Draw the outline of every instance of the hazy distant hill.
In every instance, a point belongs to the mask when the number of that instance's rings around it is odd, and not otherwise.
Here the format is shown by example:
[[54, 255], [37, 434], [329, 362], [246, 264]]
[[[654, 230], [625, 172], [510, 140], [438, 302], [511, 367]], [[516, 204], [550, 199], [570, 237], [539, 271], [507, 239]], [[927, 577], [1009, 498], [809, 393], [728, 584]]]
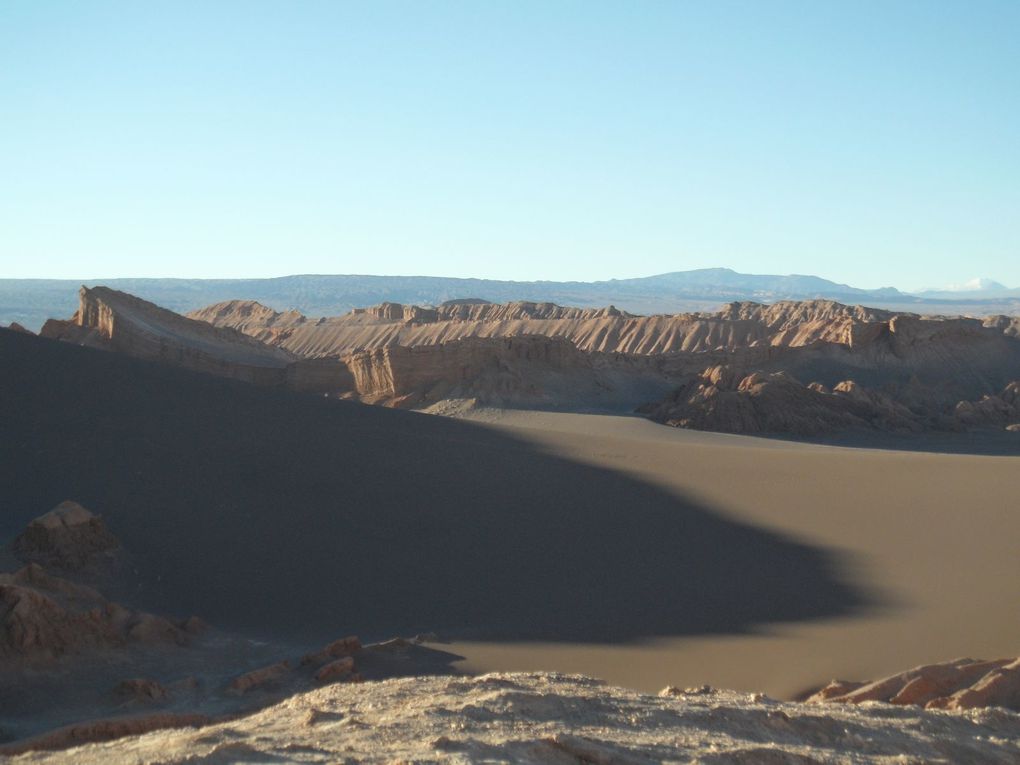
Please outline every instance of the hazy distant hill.
[[[581, 307], [613, 305], [634, 313], [670, 313], [695, 310], [711, 310], [726, 302], [749, 300], [765, 302], [822, 298], [883, 308], [931, 313], [1020, 313], [1020, 296], [989, 300], [961, 295], [959, 300], [924, 299], [891, 289], [865, 290], [807, 275], [751, 275], [720, 268], [668, 273], [649, 277], [593, 282], [527, 282], [412, 276], [328, 275], [299, 275], [268, 279], [102, 279], [85, 281], [90, 286], [101, 284], [136, 295], [180, 313], [228, 299], [252, 299], [279, 310], [296, 309], [308, 316], [337, 315], [356, 308], [387, 302], [434, 305], [451, 299], [480, 298], [496, 302], [520, 300], [546, 301]], [[35, 331], [49, 317], [69, 317], [77, 305], [78, 280], [0, 279], [0, 323], [18, 322]]]
[[964, 284], [940, 289], [930, 289], [917, 292], [918, 296], [927, 299], [943, 300], [1006, 299], [1020, 299], [1020, 288], [1012, 289], [996, 281], [985, 278], [977, 278]]

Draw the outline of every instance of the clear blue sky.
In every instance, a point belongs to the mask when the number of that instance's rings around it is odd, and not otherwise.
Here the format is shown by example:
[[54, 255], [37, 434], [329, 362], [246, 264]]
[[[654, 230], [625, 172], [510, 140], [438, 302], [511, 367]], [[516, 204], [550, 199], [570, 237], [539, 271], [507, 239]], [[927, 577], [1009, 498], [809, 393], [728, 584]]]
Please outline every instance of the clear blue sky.
[[521, 279], [601, 279], [718, 266], [759, 273], [811, 273], [865, 287], [942, 285], [984, 275], [1020, 287], [1020, 1], [688, 2], [345, 2], [2, 0], [0, 4], [0, 277], [265, 276], [298, 273], [426, 274]]

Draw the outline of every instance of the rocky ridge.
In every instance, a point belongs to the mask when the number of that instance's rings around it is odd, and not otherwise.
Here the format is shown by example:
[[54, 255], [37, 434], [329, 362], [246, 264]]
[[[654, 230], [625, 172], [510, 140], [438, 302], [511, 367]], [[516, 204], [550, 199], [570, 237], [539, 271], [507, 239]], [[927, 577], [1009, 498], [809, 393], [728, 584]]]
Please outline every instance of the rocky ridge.
[[[359, 362], [370, 360], [385, 370], [391, 358], [412, 359], [425, 368], [448, 354], [428, 349], [446, 348], [467, 338], [553, 338], [567, 341], [584, 354], [612, 358], [617, 367], [633, 373], [643, 358], [642, 374], [674, 389], [657, 401], [630, 399], [631, 405], [654, 419], [675, 426], [738, 433], [783, 433], [812, 436], [850, 428], [913, 433], [930, 429], [1009, 428], [1020, 423], [1012, 385], [1020, 376], [1020, 350], [1014, 317], [995, 316], [984, 319], [925, 317], [818, 300], [770, 304], [733, 302], [718, 312], [639, 317], [613, 309], [574, 309], [540, 303], [472, 303], [425, 308], [389, 303], [314, 322], [293, 313], [279, 314], [247, 301], [234, 301], [191, 313], [193, 317], [237, 328], [299, 354], [326, 356], [356, 348]], [[407, 390], [395, 395], [412, 407], [472, 386], [448, 384], [417, 398]], [[420, 389], [424, 378], [436, 378], [433, 372], [403, 377], [410, 388]], [[573, 361], [565, 367], [591, 377], [584, 364]], [[255, 315], [260, 321], [239, 321]]]
[[[465, 336], [432, 345], [409, 347], [390, 345], [352, 351], [336, 356], [304, 358], [262, 340], [280, 341], [292, 324], [305, 324], [304, 316], [272, 312], [248, 301], [216, 307], [206, 317], [244, 317], [238, 326], [256, 336], [248, 336], [235, 327], [213, 326], [198, 319], [182, 317], [125, 294], [99, 287], [80, 291], [80, 308], [69, 322], [49, 321], [41, 334], [45, 337], [79, 343], [262, 385], [404, 407], [427, 407], [447, 399], [468, 400], [494, 405], [526, 403], [535, 406], [575, 405], [582, 403], [632, 408], [630, 401], [663, 395], [670, 386], [656, 364], [616, 354], [583, 353], [563, 338], [542, 335], [488, 338]], [[453, 313], [478, 311], [488, 306], [460, 303], [440, 309]], [[378, 317], [399, 313], [393, 306], [383, 306], [368, 313]], [[577, 314], [579, 309], [544, 308], [554, 313]]]
[[898, 332], [896, 347], [901, 354], [928, 330], [928, 337], [1016, 334], [1017, 318], [996, 316], [985, 320], [918, 316], [843, 304], [824, 300], [804, 301], [782, 301], [772, 304], [734, 302], [717, 312], [640, 316], [609, 308], [593, 309], [563, 307], [551, 303], [447, 304], [434, 308], [387, 303], [338, 316], [312, 320], [294, 311], [280, 313], [252, 301], [228, 301], [190, 312], [187, 316], [223, 327], [234, 328], [303, 356], [340, 356], [347, 352], [396, 345], [414, 347], [469, 337], [494, 337], [532, 335], [563, 337], [583, 351], [653, 355], [673, 353], [698, 353], [761, 346], [797, 348], [823, 342], [855, 348], [875, 342], [888, 335]]
[[387, 303], [336, 317], [312, 320], [294, 311], [280, 313], [252, 301], [226, 301], [183, 317], [106, 288], [82, 289], [80, 308], [71, 322], [49, 322], [42, 334], [266, 385], [393, 406], [448, 411], [451, 404], [641, 412], [667, 425], [741, 433], [782, 433], [810, 436], [848, 429], [906, 432], [978, 428], [1017, 429], [1020, 417], [1012, 384], [1020, 378], [1020, 346], [1015, 319], [1001, 316], [984, 319], [923, 317], [819, 300], [770, 304], [734, 303], [717, 312], [638, 317], [615, 309], [568, 308], [549, 303], [454, 301], [434, 308]]
[[271, 384], [282, 378], [283, 370], [295, 359], [289, 352], [257, 341], [237, 330], [193, 321], [128, 294], [102, 287], [88, 288], [82, 287], [79, 294], [79, 308], [69, 321], [50, 319], [41, 327], [40, 336], [124, 353], [139, 358], [166, 362], [192, 369], [255, 383]]
[[588, 678], [550, 673], [520, 673], [459, 677], [408, 678], [357, 685], [334, 685], [300, 694], [248, 717], [201, 727], [198, 721], [181, 721], [189, 727], [126, 737], [106, 744], [89, 744], [65, 751], [24, 755], [24, 761], [39, 763], [113, 764], [155, 760], [168, 764], [200, 761], [407, 762], [611, 763], [621, 765], [660, 763], [848, 763], [930, 762], [1009, 763], [1020, 757], [1020, 716], [997, 709], [949, 713], [888, 706], [813, 705], [779, 702], [760, 695], [706, 689], [667, 689], [657, 697], [616, 688]]

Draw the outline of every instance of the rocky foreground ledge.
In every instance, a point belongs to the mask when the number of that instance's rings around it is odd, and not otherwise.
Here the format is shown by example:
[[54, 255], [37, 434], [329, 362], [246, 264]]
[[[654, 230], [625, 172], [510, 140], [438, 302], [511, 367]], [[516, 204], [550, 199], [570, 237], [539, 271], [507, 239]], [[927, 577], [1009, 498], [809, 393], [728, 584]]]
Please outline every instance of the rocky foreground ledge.
[[782, 703], [763, 696], [708, 689], [665, 690], [658, 697], [612, 687], [585, 677], [535, 673], [397, 679], [356, 685], [333, 685], [295, 696], [248, 717], [199, 728], [176, 728], [55, 752], [30, 752], [11, 758], [9, 762], [62, 763], [309, 762], [424, 763], [443, 762], [586, 763], [625, 765], [641, 763], [1015, 763], [1020, 761], [1020, 715], [1000, 709], [946, 712], [872, 702], [859, 705]]

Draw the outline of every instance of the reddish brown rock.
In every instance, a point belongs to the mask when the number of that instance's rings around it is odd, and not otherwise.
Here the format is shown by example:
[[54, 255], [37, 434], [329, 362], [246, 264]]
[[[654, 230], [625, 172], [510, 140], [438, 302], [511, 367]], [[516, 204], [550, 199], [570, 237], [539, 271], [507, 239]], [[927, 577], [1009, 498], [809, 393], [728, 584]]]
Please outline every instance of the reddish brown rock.
[[107, 528], [101, 517], [95, 515], [75, 501], [66, 500], [47, 513], [31, 521], [26, 529], [14, 541], [13, 548], [16, 556], [24, 562], [34, 562], [49, 567], [67, 571], [76, 571], [87, 568], [102, 566], [110, 562], [113, 554], [120, 546], [119, 541]]
[[260, 668], [241, 675], [233, 679], [228, 686], [229, 691], [235, 694], [244, 694], [253, 690], [266, 687], [278, 683], [293, 671], [290, 661], [282, 661], [275, 664]]
[[345, 657], [329, 662], [317, 670], [314, 676], [315, 680], [320, 683], [329, 682], [337, 682], [346, 678], [352, 674], [354, 670], [354, 659], [350, 655]]
[[336, 658], [354, 655], [363, 649], [359, 638], [355, 636], [348, 636], [332, 642], [320, 650], [306, 655], [300, 661], [301, 665], [321, 664]]
[[1020, 659], [1004, 659], [992, 661], [977, 661], [970, 659], [960, 659], [950, 662], [923, 666], [873, 682], [865, 683], [850, 683], [834, 681], [809, 698], [808, 702], [827, 702], [860, 703], [866, 701], [880, 701], [895, 704], [907, 704], [942, 709], [964, 709], [995, 706], [1020, 711]]
[[129, 609], [104, 599], [96, 590], [47, 574], [38, 564], [30, 564], [13, 574], [0, 574], [0, 658], [8, 659], [17, 657], [47, 659], [91, 649], [117, 648], [132, 643], [150, 644], [159, 643], [183, 645], [187, 643], [187, 635], [170, 621], [154, 615]]

